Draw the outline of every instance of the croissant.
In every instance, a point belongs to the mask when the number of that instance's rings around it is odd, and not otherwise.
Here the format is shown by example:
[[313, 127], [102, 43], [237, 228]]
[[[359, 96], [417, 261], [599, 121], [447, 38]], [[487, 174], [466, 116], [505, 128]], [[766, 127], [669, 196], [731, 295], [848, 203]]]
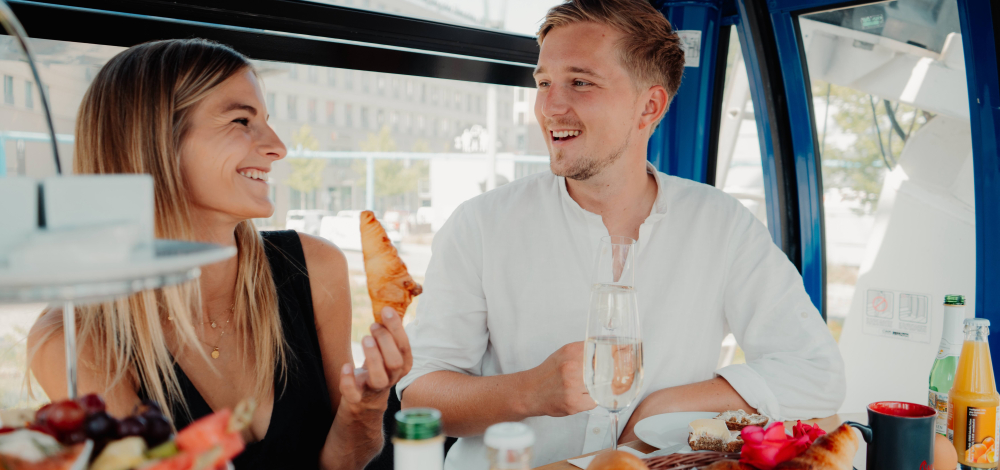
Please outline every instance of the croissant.
[[852, 470], [852, 463], [859, 446], [859, 439], [857, 435], [849, 425], [843, 424], [831, 433], [821, 436], [808, 448], [801, 454], [795, 458], [777, 465], [774, 470]]
[[413, 280], [389, 239], [384, 229], [371, 211], [362, 211], [360, 218], [361, 239], [368, 290], [372, 303], [375, 322], [382, 324], [381, 312], [384, 307], [391, 307], [403, 316], [414, 297], [422, 293], [422, 287]]

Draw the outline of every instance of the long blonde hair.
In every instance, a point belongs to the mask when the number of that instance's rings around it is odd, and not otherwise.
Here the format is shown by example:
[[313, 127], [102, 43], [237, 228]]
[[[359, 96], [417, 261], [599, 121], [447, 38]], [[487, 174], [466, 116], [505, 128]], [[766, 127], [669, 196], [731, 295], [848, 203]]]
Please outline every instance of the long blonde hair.
[[[195, 240], [189, 209], [191, 203], [180, 168], [179, 153], [189, 125], [189, 115], [196, 105], [224, 81], [239, 72], [253, 67], [245, 57], [225, 45], [199, 39], [157, 41], [135, 46], [116, 55], [99, 72], [83, 98], [76, 123], [74, 174], [145, 173], [153, 176], [155, 196], [155, 229], [157, 238]], [[194, 318], [200, 317], [201, 297], [198, 281], [144, 292], [109, 302], [77, 309], [79, 344], [94, 351], [95, 370], [106, 371], [106, 390], [126, 380], [134, 387], [142, 386], [150, 398], [186, 409], [162, 325], [165, 319], [171, 321], [179, 348], [195, 346], [206, 357], [195, 333]], [[284, 379], [287, 359], [278, 306], [276, 289], [261, 237], [251, 220], [244, 220], [235, 229], [238, 262], [233, 321], [240, 353], [256, 383], [253, 394], [259, 401], [272, 392], [276, 372]], [[53, 331], [62, 327], [59, 321]]]

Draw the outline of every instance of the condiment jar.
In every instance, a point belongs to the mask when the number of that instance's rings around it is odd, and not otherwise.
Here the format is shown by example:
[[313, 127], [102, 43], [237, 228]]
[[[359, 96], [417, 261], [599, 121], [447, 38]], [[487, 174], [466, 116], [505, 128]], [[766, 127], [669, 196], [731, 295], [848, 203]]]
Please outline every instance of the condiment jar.
[[535, 441], [535, 437], [531, 428], [524, 424], [515, 422], [507, 422], [493, 425], [488, 428], [484, 437], [484, 442], [487, 447], [487, 456], [490, 463], [490, 470], [529, 470], [532, 457], [532, 447]]

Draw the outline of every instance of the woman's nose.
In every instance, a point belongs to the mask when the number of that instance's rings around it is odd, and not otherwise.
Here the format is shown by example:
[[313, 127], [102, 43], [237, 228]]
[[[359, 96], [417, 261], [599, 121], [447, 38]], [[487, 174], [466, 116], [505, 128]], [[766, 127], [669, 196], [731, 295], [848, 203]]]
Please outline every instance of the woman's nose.
[[261, 151], [266, 156], [276, 161], [284, 158], [287, 154], [287, 149], [272, 127], [267, 126], [261, 147]]

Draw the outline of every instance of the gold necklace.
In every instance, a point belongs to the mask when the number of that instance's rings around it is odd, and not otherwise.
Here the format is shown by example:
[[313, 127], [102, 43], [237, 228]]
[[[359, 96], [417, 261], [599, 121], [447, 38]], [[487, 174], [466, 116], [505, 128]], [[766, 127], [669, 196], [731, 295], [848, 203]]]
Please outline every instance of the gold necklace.
[[[230, 317], [223, 326], [220, 334], [216, 342], [221, 344], [221, 341], [226, 332], [226, 329], [231, 321], [233, 312], [234, 312], [235, 304], [233, 304], [230, 310], [231, 314]], [[213, 347], [213, 349], [210, 354], [213, 359], [218, 359], [221, 354], [219, 346], [210, 344], [202, 340], [203, 344], [208, 346]], [[209, 322], [203, 322], [203, 324], [210, 324], [211, 328], [216, 329], [217, 325], [216, 321], [209, 319]]]

